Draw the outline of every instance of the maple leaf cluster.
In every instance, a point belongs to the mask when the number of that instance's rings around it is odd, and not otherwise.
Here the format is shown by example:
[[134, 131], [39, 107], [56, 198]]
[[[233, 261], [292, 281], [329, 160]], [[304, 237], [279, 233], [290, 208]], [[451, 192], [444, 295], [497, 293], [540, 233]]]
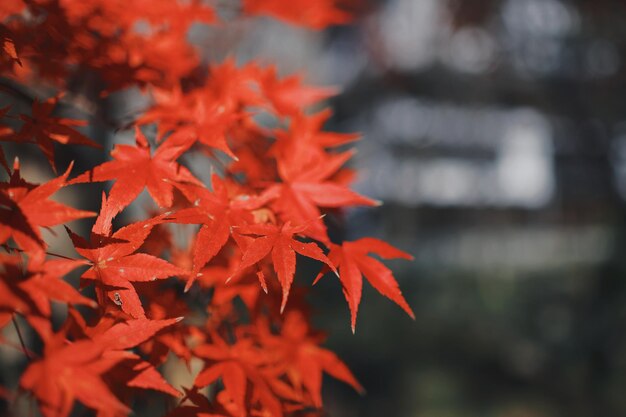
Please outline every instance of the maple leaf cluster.
[[[2, 94], [13, 97], [7, 85], [38, 86], [54, 92], [46, 97], [32, 97], [28, 115], [12, 105], [0, 109], [0, 142], [13, 143], [15, 149], [35, 145], [47, 160], [56, 177], [42, 184], [29, 183], [22, 175], [19, 159], [10, 164], [0, 146], [0, 165], [7, 175], [0, 188], [0, 326], [30, 326], [42, 343], [18, 346], [28, 360], [16, 394], [32, 395], [44, 417], [69, 416], [79, 403], [103, 417], [127, 416], [145, 391], [155, 391], [175, 399], [162, 416], [313, 416], [322, 413], [322, 378], [325, 373], [363, 391], [357, 379], [334, 353], [322, 347], [324, 336], [311, 328], [305, 289], [325, 275], [338, 278], [350, 311], [350, 324], [354, 332], [364, 277], [377, 291], [414, 316], [390, 270], [376, 257], [412, 259], [409, 255], [374, 237], [340, 242], [330, 240], [325, 215], [335, 216], [348, 207], [380, 204], [349, 189], [354, 173], [345, 166], [353, 153], [346, 149], [359, 135], [323, 131], [331, 112], [321, 102], [335, 93], [334, 89], [305, 86], [299, 76], [279, 77], [275, 68], [251, 63], [237, 66], [233, 60], [205, 66], [186, 34], [193, 23], [221, 25], [219, 9], [201, 0], [4, 0], [0, 6], [0, 69]], [[87, 121], [56, 116], [75, 74], [89, 74], [98, 80], [99, 96], [136, 86], [151, 102], [126, 128], [134, 129], [135, 143], [115, 145], [108, 161], [77, 174], [71, 164], [58, 175], [55, 156], [69, 145], [102, 147], [79, 130]], [[349, 21], [350, 15], [336, 0], [244, 0], [237, 19], [264, 14], [315, 29]], [[61, 188], [112, 181], [109, 191], [102, 194], [99, 213], [81, 210], [51, 199]], [[173, 356], [190, 366], [195, 361], [204, 364], [190, 386], [173, 387], [159, 370]], [[136, 202], [145, 190], [155, 208], [141, 220], [116, 228], [119, 215]], [[47, 232], [64, 226], [76, 253], [65, 257], [50, 252]], [[188, 163], [191, 154], [216, 168], [209, 183], [199, 180]], [[319, 275], [295, 279], [298, 261], [306, 257], [318, 263]], [[83, 236], [68, 225], [70, 221], [95, 217], [89, 236]], [[64, 306], [65, 322], [54, 321], [52, 304]], [[79, 286], [70, 285], [71, 275], [80, 275]], [[272, 123], [259, 123], [261, 114]]]

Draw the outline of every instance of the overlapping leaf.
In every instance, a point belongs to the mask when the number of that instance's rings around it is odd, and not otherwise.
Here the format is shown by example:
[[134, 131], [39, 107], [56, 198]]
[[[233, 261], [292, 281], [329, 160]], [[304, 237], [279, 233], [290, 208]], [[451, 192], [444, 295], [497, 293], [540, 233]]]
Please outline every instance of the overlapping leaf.
[[98, 289], [98, 300], [101, 305], [113, 303], [125, 312], [136, 318], [146, 317], [138, 294], [131, 283], [136, 282], [149, 282], [185, 273], [186, 272], [164, 260], [145, 253], [135, 253], [145, 240], [154, 226], [162, 221], [163, 216], [134, 223], [111, 233], [111, 221], [117, 212], [117, 206], [109, 204], [103, 195], [102, 209], [92, 229], [91, 240], [87, 241], [79, 236], [68, 230], [76, 251], [90, 262], [90, 268], [82, 275], [83, 279], [96, 281]]
[[29, 251], [39, 251], [47, 246], [41, 236], [40, 228], [58, 225], [77, 219], [94, 216], [95, 213], [76, 209], [49, 199], [55, 193], [67, 184], [66, 180], [72, 168], [72, 163], [64, 174], [41, 185], [36, 185], [28, 183], [21, 178], [19, 164], [16, 159], [11, 177], [8, 183], [0, 183], [0, 243], [4, 243], [11, 237], [23, 249]]
[[321, 408], [322, 404], [321, 392], [322, 384], [322, 374], [326, 373], [350, 385], [359, 392], [364, 392], [362, 387], [348, 368], [334, 353], [319, 346], [322, 339], [320, 334], [311, 333], [307, 322], [301, 313], [295, 309], [287, 313], [283, 323], [280, 335], [275, 335], [270, 332], [266, 322], [261, 320], [258, 324], [261, 341], [275, 359], [272, 369], [273, 374], [285, 375], [290, 384], [302, 400], [303, 387], [311, 397], [313, 406]]
[[233, 275], [255, 265], [271, 253], [272, 262], [282, 289], [281, 313], [285, 308], [296, 269], [296, 253], [319, 261], [326, 264], [331, 270], [336, 271], [334, 266], [316, 243], [305, 243], [295, 239], [294, 235], [304, 232], [309, 226], [293, 226], [288, 222], [281, 226], [269, 224], [261, 224], [238, 227], [237, 232], [242, 235], [251, 237], [250, 241], [245, 243], [242, 260], [237, 272]]
[[268, 188], [267, 193], [276, 196], [273, 206], [285, 219], [295, 224], [311, 223], [311, 227], [307, 230], [308, 236], [325, 243], [329, 241], [327, 235], [326, 227], [321, 218], [320, 208], [338, 208], [357, 205], [375, 206], [380, 204], [380, 202], [362, 196], [340, 183], [331, 178], [352, 155], [348, 152], [334, 155], [322, 155], [303, 152], [287, 159], [279, 159], [278, 168], [280, 176], [283, 181]]
[[197, 199], [193, 207], [181, 210], [170, 216], [168, 220], [184, 224], [198, 224], [202, 225], [195, 238], [193, 248], [193, 266], [189, 280], [186, 285], [186, 290], [192, 285], [198, 273], [226, 244], [233, 229], [254, 222], [254, 216], [253, 211], [266, 204], [272, 195], [255, 196], [243, 193], [241, 189], [231, 182], [222, 179], [216, 175], [212, 175], [212, 193], [205, 190], [196, 190]]
[[202, 183], [198, 180], [184, 167], [175, 162], [180, 155], [187, 150], [187, 146], [175, 141], [173, 137], [160, 145], [152, 156], [150, 152], [150, 147], [147, 140], [141, 131], [136, 129], [136, 146], [122, 145], [117, 145], [111, 153], [114, 159], [76, 177], [71, 183], [97, 182], [112, 180], [117, 180], [109, 192], [108, 203], [118, 211], [127, 206], [146, 188], [156, 203], [161, 207], [171, 207], [173, 200], [173, 188], [182, 183], [190, 183], [202, 187]]
[[14, 135], [0, 136], [0, 140], [30, 143], [28, 142], [36, 143], [47, 159], [53, 169], [55, 169], [54, 152], [54, 142], [66, 145], [73, 144], [89, 146], [99, 148], [101, 146], [84, 135], [74, 128], [80, 126], [86, 126], [87, 122], [83, 120], [55, 117], [51, 115], [59, 103], [60, 96], [56, 96], [41, 102], [34, 99], [31, 116], [21, 114], [20, 118], [24, 122], [20, 130]]
[[[379, 293], [392, 300], [404, 310], [410, 317], [415, 318], [414, 314], [401, 292], [398, 284], [390, 270], [378, 260], [367, 254], [374, 253], [385, 259], [401, 258], [411, 260], [412, 256], [378, 239], [370, 238], [363, 238], [352, 242], [345, 242], [341, 245], [331, 244], [328, 256], [339, 272], [339, 278], [343, 287], [343, 291], [351, 312], [351, 326], [354, 333], [357, 315], [362, 293], [362, 280], [364, 275], [368, 281]], [[322, 277], [320, 273], [315, 281]]]
[[258, 402], [270, 417], [282, 417], [283, 413], [280, 401], [272, 391], [266, 377], [257, 368], [263, 363], [263, 357], [260, 351], [251, 344], [249, 340], [243, 340], [233, 345], [226, 344], [221, 338], [214, 334], [212, 338], [213, 343], [199, 346], [194, 351], [197, 356], [208, 361], [209, 365], [195, 379], [194, 386], [200, 388], [216, 382], [220, 377], [225, 387], [224, 392], [228, 398], [222, 401], [227, 405], [232, 402], [229, 412], [236, 416], [245, 416], [249, 413], [246, 404], [246, 396], [250, 393], [253, 399], [252, 403]]

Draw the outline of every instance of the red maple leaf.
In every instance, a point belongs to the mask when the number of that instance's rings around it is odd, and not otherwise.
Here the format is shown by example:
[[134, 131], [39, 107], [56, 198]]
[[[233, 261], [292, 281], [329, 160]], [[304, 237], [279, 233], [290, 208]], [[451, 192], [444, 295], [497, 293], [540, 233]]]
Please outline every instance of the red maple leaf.
[[231, 414], [242, 417], [247, 415], [246, 398], [248, 391], [248, 381], [250, 382], [253, 400], [249, 403], [257, 402], [273, 417], [283, 417], [281, 403], [270, 388], [270, 383], [260, 369], [265, 359], [261, 351], [253, 345], [250, 339], [240, 339], [234, 345], [229, 345], [216, 334], [212, 334], [212, 343], [199, 346], [194, 349], [195, 355], [207, 361], [209, 365], [195, 378], [194, 387], [201, 388], [215, 382], [221, 377], [224, 387], [223, 393], [227, 397], [222, 400], [223, 404], [228, 408]]
[[[182, 359], [189, 365], [192, 355], [189, 345], [193, 340], [192, 329], [196, 328], [186, 323], [180, 323], [169, 328], [167, 332], [160, 332], [149, 341], [141, 346], [141, 351], [149, 355], [149, 363], [156, 364], [164, 363], [168, 358], [170, 351]], [[144, 289], [144, 293], [149, 301], [149, 305], [146, 311], [148, 316], [153, 320], [163, 320], [168, 317], [177, 316], [182, 317], [190, 314], [190, 309], [185, 299], [181, 297], [179, 291], [173, 288], [157, 288], [151, 286]]]
[[182, 183], [190, 183], [202, 187], [202, 183], [198, 180], [184, 167], [174, 161], [187, 150], [188, 146], [171, 137], [158, 147], [151, 157], [149, 143], [141, 131], [137, 127], [136, 132], [136, 146], [118, 145], [112, 150], [113, 161], [106, 162], [74, 178], [71, 183], [97, 182], [117, 179], [111, 189], [108, 198], [110, 204], [120, 211], [127, 206], [146, 188], [153, 199], [161, 207], [171, 207], [173, 202], [173, 188]]
[[117, 207], [111, 207], [103, 194], [102, 209], [92, 229], [91, 238], [89, 242], [67, 229], [77, 252], [82, 256], [90, 261], [90, 267], [81, 277], [87, 280], [94, 280], [99, 288], [98, 295], [98, 302], [104, 306], [107, 298], [114, 304], [118, 305], [123, 311], [135, 318], [145, 317], [145, 313], [138, 295], [132, 283], [137, 282], [148, 282], [186, 273], [186, 272], [164, 260], [148, 254], [135, 252], [143, 244], [153, 227], [161, 222], [165, 215], [143, 221], [134, 223], [120, 229], [116, 233], [111, 233], [111, 222], [117, 211]]
[[[324, 263], [334, 270], [336, 269], [316, 243], [304, 243], [294, 239], [294, 235], [307, 231], [308, 225], [293, 226], [288, 222], [281, 226], [270, 224], [260, 224], [237, 227], [237, 233], [251, 238], [249, 242], [241, 239], [238, 243], [245, 245], [241, 262], [237, 271], [234, 275], [258, 263], [267, 256], [271, 254], [273, 265], [282, 289], [281, 313], [284, 310], [295, 273], [296, 263], [296, 252], [302, 255]], [[260, 275], [261, 283], [264, 287], [264, 280]]]
[[[330, 244], [329, 258], [339, 271], [339, 278], [343, 287], [343, 292], [349, 306], [351, 314], [351, 323], [352, 331], [355, 332], [356, 319], [362, 293], [362, 281], [363, 275], [378, 292], [396, 303], [411, 317], [415, 320], [415, 315], [403, 296], [396, 281], [393, 276], [392, 271], [376, 259], [367, 254], [374, 253], [385, 259], [401, 258], [409, 260], [414, 259], [411, 255], [400, 250], [383, 241], [373, 238], [363, 238], [352, 242], [345, 242], [341, 245]], [[317, 276], [315, 283], [322, 277], [323, 272]]]
[[227, 134], [245, 115], [243, 109], [247, 106], [264, 104], [260, 96], [252, 87], [255, 80], [255, 67], [251, 65], [240, 68], [236, 67], [234, 60], [229, 59], [220, 65], [212, 66], [205, 85], [184, 94], [179, 87], [168, 90], [155, 90], [156, 105], [146, 111], [137, 122], [142, 125], [157, 122], [160, 136], [171, 131], [177, 139], [185, 141], [189, 147], [198, 142], [208, 147], [222, 151], [233, 159], [238, 159], [231, 149], [227, 140]]
[[7, 314], [20, 313], [44, 339], [52, 333], [52, 327], [50, 322], [51, 312], [51, 301], [75, 304], [80, 304], [95, 307], [96, 303], [92, 300], [83, 296], [72, 286], [66, 282], [62, 278], [71, 271], [84, 264], [84, 262], [70, 259], [62, 259], [44, 260], [37, 256], [24, 265], [24, 259], [18, 256], [2, 255], [0, 259], [4, 271], [0, 273], [0, 293], [2, 297], [0, 301], [0, 314]]
[[[69, 415], [75, 399], [105, 415], [126, 414], [129, 410], [111, 391], [104, 378], [113, 380], [122, 386], [158, 390], [178, 397], [181, 394], [168, 384], [153, 366], [136, 355], [126, 351], [152, 338], [157, 332], [178, 322], [181, 318], [162, 320], [139, 319], [119, 322], [113, 317], [104, 316], [95, 327], [87, 327], [82, 318], [75, 310], [70, 310], [70, 319], [60, 332], [44, 338], [45, 346], [42, 359], [31, 364], [23, 375], [20, 383], [23, 388], [33, 392], [39, 401], [43, 415], [47, 417], [63, 417]], [[73, 342], [66, 341], [67, 333], [73, 323], [82, 331], [81, 338]]]
[[133, 348], [154, 338], [160, 331], [181, 321], [182, 317], [160, 320], [150, 320], [143, 318], [118, 322], [110, 317], [104, 317], [97, 326], [90, 328], [84, 328], [85, 333], [91, 337], [95, 342], [105, 347], [108, 357], [119, 355], [124, 358], [108, 373], [108, 377], [115, 381], [115, 386], [130, 387], [145, 389], [150, 389], [166, 393], [178, 398], [181, 394], [168, 383], [151, 363], [143, 360], [137, 355], [122, 351]]
[[71, 343], [66, 342], [64, 332], [60, 332], [49, 338], [46, 342], [42, 359], [31, 363], [22, 376], [20, 382], [21, 387], [33, 393], [39, 402], [41, 411], [44, 417], [65, 417], [69, 415], [72, 409], [74, 401], [78, 400], [86, 406], [109, 415], [117, 413], [125, 415], [130, 410], [115, 397], [102, 379], [102, 374], [109, 370], [124, 357], [110, 358], [105, 356], [105, 346], [89, 339], [81, 340]]
[[253, 210], [257, 209], [265, 204], [270, 199], [271, 195], [256, 196], [246, 193], [241, 187], [214, 174], [211, 181], [213, 189], [212, 193], [205, 189], [196, 189], [186, 194], [193, 194], [198, 198], [195, 202], [194, 207], [180, 210], [167, 219], [182, 224], [198, 224], [202, 225], [196, 236], [193, 247], [193, 267], [185, 289], [189, 289], [195, 280], [198, 273], [224, 246], [228, 241], [232, 228], [254, 222]]
[[267, 188], [266, 193], [277, 197], [272, 206], [286, 219], [295, 224], [302, 224], [310, 222], [311, 226], [307, 232], [308, 236], [324, 243], [328, 242], [326, 228], [321, 218], [320, 208], [337, 208], [356, 205], [364, 205], [371, 206], [380, 205], [379, 201], [373, 200], [360, 195], [342, 184], [331, 179], [352, 155], [351, 151], [334, 155], [302, 152], [278, 161], [278, 172], [283, 181]]
[[337, 89], [332, 87], [311, 87], [302, 84], [302, 77], [297, 75], [293, 75], [282, 79], [278, 78], [276, 67], [270, 67], [263, 70], [259, 69], [258, 80], [264, 94], [271, 103], [275, 111], [284, 116], [289, 116], [301, 114], [303, 108], [307, 107], [337, 94]]
[[[324, 148], [334, 148], [358, 140], [360, 135], [353, 133], [342, 133], [322, 131], [323, 127], [332, 114], [331, 110], [324, 110], [312, 115], [308, 115], [300, 113], [294, 114], [288, 130], [277, 130], [275, 133], [277, 140], [272, 148], [272, 153], [284, 161], [292, 160], [301, 162], [313, 157], [306, 154], [314, 153], [318, 156], [326, 157], [330, 156], [322, 152]], [[346, 156], [351, 156], [351, 154], [346, 154]]]
[[79, 210], [48, 199], [50, 196], [66, 185], [66, 180], [72, 168], [71, 163], [64, 174], [41, 185], [30, 184], [23, 180], [20, 175], [19, 163], [16, 158], [13, 172], [8, 183], [0, 183], [0, 243], [5, 243], [11, 236], [22, 249], [29, 251], [40, 251], [47, 246], [42, 239], [39, 227], [49, 227], [65, 223], [76, 219], [94, 216], [93, 212]]
[[271, 373], [284, 374], [297, 392], [301, 393], [303, 386], [311, 397], [314, 407], [322, 407], [321, 389], [322, 385], [322, 374], [326, 373], [350, 385], [356, 390], [363, 394], [363, 389], [347, 366], [332, 352], [319, 346], [324, 338], [322, 334], [311, 332], [307, 321], [300, 311], [293, 310], [286, 312], [280, 335], [274, 335], [270, 332], [268, 324], [265, 320], [260, 320], [257, 325], [261, 342], [265, 348], [275, 359]]
[[32, 142], [36, 143], [44, 154], [54, 171], [56, 170], [54, 160], [54, 142], [62, 144], [75, 144], [101, 148], [101, 146], [78, 131], [74, 127], [87, 125], [87, 121], [65, 118], [53, 117], [52, 114], [56, 107], [62, 95], [58, 95], [41, 102], [36, 99], [33, 103], [31, 116], [23, 115], [19, 116], [24, 123], [19, 131], [13, 136], [6, 136], [0, 140], [6, 140], [20, 142]]

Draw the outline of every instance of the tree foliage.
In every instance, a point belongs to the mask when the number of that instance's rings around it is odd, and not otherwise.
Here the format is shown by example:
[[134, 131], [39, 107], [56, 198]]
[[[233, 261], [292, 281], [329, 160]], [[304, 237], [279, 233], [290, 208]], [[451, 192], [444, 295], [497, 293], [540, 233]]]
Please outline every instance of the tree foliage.
[[[298, 263], [304, 256], [319, 262], [320, 274], [338, 279], [350, 310], [354, 332], [364, 277], [382, 294], [413, 315], [390, 270], [368, 253], [385, 258], [412, 258], [407, 254], [377, 239], [365, 238], [350, 243], [330, 240], [324, 216], [348, 207], [380, 204], [349, 189], [352, 172], [345, 166], [353, 153], [345, 148], [359, 136], [322, 130], [331, 112], [319, 109], [334, 90], [304, 85], [298, 76], [279, 77], [275, 68], [256, 64], [236, 65], [233, 60], [204, 64], [199, 50], [187, 40], [191, 24], [221, 25], [221, 13], [214, 4], [197, 0], [4, 0], [0, 6], [0, 66], [3, 93], [16, 102], [29, 97], [24, 91], [47, 91], [47, 96], [31, 97], [31, 112], [22, 115], [14, 104], [0, 110], [0, 141], [15, 143], [14, 150], [35, 144], [56, 174], [56, 155], [75, 145], [102, 148], [79, 129], [89, 121], [57, 116], [59, 106], [75, 93], [69, 82], [78, 73], [97, 79], [99, 97], [136, 87], [151, 103], [123, 129], [134, 131], [135, 143], [115, 145], [109, 160], [81, 173], [73, 173], [73, 164], [44, 184], [32, 184], [22, 176], [19, 160], [9, 163], [0, 147], [0, 163], [8, 178], [0, 184], [0, 328], [24, 319], [40, 338], [42, 347], [21, 345], [29, 363], [19, 379], [19, 394], [32, 394], [44, 417], [69, 416], [77, 402], [101, 416], [126, 416], [146, 390], [177, 398], [167, 416], [313, 416], [322, 413], [322, 375], [327, 374], [363, 391], [357, 379], [334, 353], [322, 347], [324, 336], [311, 328], [309, 311], [302, 291], [292, 292]], [[350, 13], [336, 0], [245, 0], [232, 20], [267, 15], [316, 30], [350, 20]], [[109, 192], [102, 195], [99, 213], [80, 210], [52, 199], [57, 191], [81, 183], [113, 182]], [[188, 364], [195, 360], [205, 364], [190, 387], [173, 387], [158, 370], [172, 354]], [[113, 221], [146, 189], [156, 209], [138, 221], [116, 228]], [[51, 254], [44, 229], [68, 234], [77, 254], [72, 258]], [[222, 168], [207, 184], [194, 175], [188, 162], [190, 154]], [[67, 225], [72, 220], [94, 217], [90, 235], [83, 237]], [[64, 305], [68, 316], [60, 326], [53, 325], [51, 303]], [[69, 284], [67, 275], [80, 268], [80, 287]], [[194, 231], [184, 243], [174, 237], [182, 229]], [[314, 277], [298, 276], [299, 285], [305, 289]], [[271, 127], [259, 123], [259, 113], [273, 120]]]

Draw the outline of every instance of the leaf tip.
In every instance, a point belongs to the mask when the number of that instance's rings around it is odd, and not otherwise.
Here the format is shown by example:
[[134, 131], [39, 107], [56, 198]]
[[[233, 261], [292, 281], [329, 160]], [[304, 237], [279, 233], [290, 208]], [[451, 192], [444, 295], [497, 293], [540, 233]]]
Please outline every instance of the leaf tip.
[[312, 286], [315, 286], [319, 281], [323, 275], [322, 274], [318, 274], [318, 275], [314, 280], [312, 284]]
[[285, 309], [287, 303], [288, 297], [288, 292], [284, 293], [283, 294], [283, 298], [281, 304], [280, 310], [280, 314], [282, 315]]

